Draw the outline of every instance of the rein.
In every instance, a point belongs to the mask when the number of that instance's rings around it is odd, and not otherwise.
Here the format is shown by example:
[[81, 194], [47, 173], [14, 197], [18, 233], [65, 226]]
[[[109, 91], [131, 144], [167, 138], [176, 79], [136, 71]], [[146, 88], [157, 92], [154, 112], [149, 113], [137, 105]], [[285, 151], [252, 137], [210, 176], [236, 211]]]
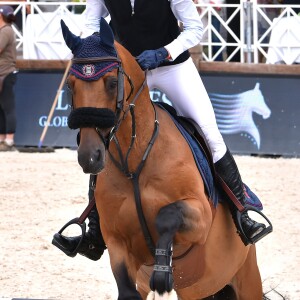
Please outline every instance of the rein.
[[[157, 112], [154, 105], [151, 100], [155, 115], [154, 125], [154, 129], [150, 140], [142, 158], [142, 159], [134, 172], [130, 172], [128, 166], [128, 162], [129, 156], [133, 146], [136, 136], [136, 123], [134, 111], [135, 103], [146, 84], [146, 77], [144, 81], [132, 102], [130, 104], [128, 109], [124, 113], [122, 120], [124, 120], [128, 113], [130, 112], [132, 119], [132, 126], [131, 141], [125, 157], [123, 156], [121, 147], [119, 142], [115, 134], [117, 130], [112, 133], [112, 138], [116, 145], [119, 157], [120, 162], [116, 159], [108, 149], [109, 155], [112, 161], [119, 170], [128, 178], [132, 180], [134, 190], [135, 202], [138, 216], [145, 240], [149, 250], [153, 257], [155, 255], [155, 250], [156, 248], [154, 243], [145, 218], [143, 211], [141, 200], [139, 184], [139, 176], [144, 166], [146, 160], [158, 135], [159, 131], [159, 124]], [[121, 122], [120, 120], [119, 126]]]
[[[113, 157], [111, 153], [108, 148], [108, 152], [111, 158], [115, 164], [126, 176], [130, 178], [130, 173], [128, 167], [128, 159], [134, 143], [136, 136], [136, 126], [134, 110], [136, 101], [144, 88], [146, 84], [146, 76], [144, 80], [144, 81], [132, 102], [130, 103], [128, 108], [124, 113], [123, 117], [119, 120], [117, 124], [111, 131], [109, 136], [109, 140], [114, 140], [115, 144], [116, 144], [119, 156], [121, 163], [120, 163]], [[132, 130], [130, 146], [129, 147], [126, 154], [125, 159], [124, 159], [120, 146], [119, 142], [116, 136], [115, 135], [121, 123], [126, 117], [129, 111], [132, 117]], [[155, 120], [157, 119], [156, 116], [156, 111], [154, 107], [155, 115]]]

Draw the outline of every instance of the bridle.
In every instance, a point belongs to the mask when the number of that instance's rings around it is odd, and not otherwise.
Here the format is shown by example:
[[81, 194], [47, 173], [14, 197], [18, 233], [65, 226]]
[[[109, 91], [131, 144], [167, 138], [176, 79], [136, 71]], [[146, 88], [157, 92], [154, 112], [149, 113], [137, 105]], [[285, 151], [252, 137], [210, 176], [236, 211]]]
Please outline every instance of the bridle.
[[[116, 121], [117, 121], [115, 125], [111, 131], [108, 141], [104, 141], [105, 146], [108, 148], [109, 144], [109, 141], [114, 134], [118, 129], [120, 125], [120, 116], [124, 106], [125, 89], [124, 84], [124, 76], [126, 76], [131, 88], [130, 92], [125, 101], [127, 101], [132, 95], [134, 90], [134, 86], [132, 81], [129, 75], [123, 70], [122, 66], [121, 61], [118, 57], [110, 56], [100, 57], [78, 58], [72, 58], [72, 64], [82, 64], [93, 63], [110, 62], [118, 64], [118, 73], [117, 78], [118, 84], [117, 88], [116, 111]], [[103, 140], [103, 136], [100, 132], [99, 128], [96, 127], [97, 134], [100, 134], [101, 139]]]
[[133, 93], [134, 89], [134, 86], [130, 77], [124, 71], [122, 67], [121, 60], [117, 57], [112, 56], [109, 56], [105, 57], [101, 57], [79, 58], [73, 58], [72, 60], [72, 64], [80, 64], [93, 63], [110, 62], [114, 62], [118, 64], [118, 79], [117, 98], [117, 102], [116, 106], [117, 110], [117, 117], [123, 109], [123, 103], [125, 91], [124, 84], [124, 75], [126, 76], [131, 87], [131, 90], [126, 100], [126, 101], [130, 98]]
[[[130, 99], [134, 91], [134, 86], [130, 76], [123, 70], [121, 61], [118, 57], [109, 56], [105, 57], [77, 58], [72, 59], [72, 64], [100, 63], [98, 62], [114, 62], [118, 64], [117, 87], [116, 112], [116, 123], [105, 138], [101, 132], [101, 129], [95, 126], [96, 131], [102, 140], [107, 150], [112, 161], [121, 172], [125, 174], [125, 176], [132, 180], [134, 189], [135, 200], [138, 216], [147, 245], [149, 250], [154, 257], [155, 253], [155, 246], [146, 222], [143, 212], [139, 187], [139, 176], [142, 170], [146, 160], [159, 133], [159, 124], [157, 112], [155, 107], [151, 101], [155, 114], [154, 127], [152, 135], [145, 150], [143, 157], [135, 171], [131, 172], [128, 166], [128, 162], [129, 156], [133, 147], [136, 136], [136, 124], [134, 108], [135, 108], [135, 103], [146, 85], [146, 74], [143, 82], [126, 110], [124, 110], [124, 103]], [[124, 156], [116, 134], [122, 122], [126, 117], [129, 112], [130, 112], [132, 119], [132, 124], [131, 141], [125, 156]], [[119, 158], [119, 160], [115, 158], [109, 149], [109, 144], [113, 140], [116, 146]], [[129, 83], [131, 88], [130, 92], [125, 101], [124, 102], [125, 95], [124, 77], [126, 77]]]

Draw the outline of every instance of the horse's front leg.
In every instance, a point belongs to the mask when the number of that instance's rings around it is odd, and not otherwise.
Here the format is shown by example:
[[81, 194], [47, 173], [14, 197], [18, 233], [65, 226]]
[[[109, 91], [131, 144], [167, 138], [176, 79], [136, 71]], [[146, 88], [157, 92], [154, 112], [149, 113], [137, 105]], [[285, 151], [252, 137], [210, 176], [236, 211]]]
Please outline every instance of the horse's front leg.
[[193, 243], [204, 243], [207, 237], [212, 218], [209, 207], [208, 205], [199, 205], [200, 201], [191, 200], [193, 201], [178, 201], [161, 208], [156, 218], [156, 226], [159, 236], [156, 248], [154, 269], [150, 281], [150, 287], [153, 292], [149, 294], [148, 299], [156, 299], [155, 294], [159, 295], [159, 300], [161, 295], [166, 295], [166, 299], [177, 299], [177, 295], [174, 295], [173, 286], [172, 259], [173, 241], [176, 233], [181, 233], [182, 235], [181, 239]]
[[108, 250], [109, 252], [111, 268], [117, 284], [118, 290], [118, 300], [143, 300], [136, 288], [136, 277], [137, 271], [136, 267], [130, 259], [125, 243], [124, 244], [119, 240], [110, 240], [107, 244]]

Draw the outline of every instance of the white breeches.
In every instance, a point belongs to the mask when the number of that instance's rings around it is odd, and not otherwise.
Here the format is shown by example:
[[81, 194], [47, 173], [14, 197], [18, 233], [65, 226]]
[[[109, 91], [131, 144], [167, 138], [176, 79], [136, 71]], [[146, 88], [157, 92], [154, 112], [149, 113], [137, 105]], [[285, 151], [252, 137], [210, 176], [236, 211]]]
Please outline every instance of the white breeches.
[[214, 162], [216, 162], [223, 157], [226, 151], [226, 146], [217, 125], [212, 105], [206, 90], [198, 72], [191, 58], [188, 59], [188, 60], [180, 64], [169, 66], [160, 67], [153, 70], [147, 71], [147, 83], [150, 90], [156, 88], [163, 92], [172, 103], [178, 114], [192, 119], [200, 126], [205, 136], [212, 153]]

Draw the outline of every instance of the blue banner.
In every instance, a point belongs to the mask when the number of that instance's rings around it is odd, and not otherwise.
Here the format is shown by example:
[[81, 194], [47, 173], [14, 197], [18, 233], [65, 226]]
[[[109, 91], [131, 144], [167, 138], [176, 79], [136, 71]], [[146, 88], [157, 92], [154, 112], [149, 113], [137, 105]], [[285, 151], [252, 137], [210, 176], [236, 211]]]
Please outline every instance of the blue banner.
[[[300, 78], [295, 76], [263, 75], [252, 74], [248, 75], [236, 75], [228, 74], [201, 74], [202, 79], [212, 102], [219, 129], [231, 151], [235, 153], [248, 154], [300, 156], [300, 119], [298, 115], [300, 110], [299, 92]], [[15, 140], [17, 146], [38, 146], [40, 138], [63, 76], [63, 72], [54, 72], [20, 71], [16, 85], [17, 129]], [[60, 147], [77, 147], [76, 140], [77, 131], [71, 130], [67, 127], [67, 120], [70, 110], [69, 104], [70, 100], [65, 86], [60, 92], [55, 110], [43, 142], [43, 146]], [[149, 93], [153, 101], [171, 102], [165, 94], [158, 90], [154, 90]], [[201, 109], [201, 102], [199, 98], [199, 109]]]
[[[17, 146], [38, 146], [42, 134], [49, 114], [53, 104], [54, 100], [58, 93], [58, 88], [62, 80], [63, 74], [58, 72], [21, 72], [18, 73], [18, 77], [15, 89], [16, 102], [17, 124], [17, 128], [15, 138], [15, 142]], [[42, 144], [42, 146], [55, 147], [76, 147], [76, 139], [77, 131], [70, 130], [67, 125], [67, 118], [70, 112], [70, 107], [68, 103], [68, 99], [65, 86], [59, 93], [57, 103], [52, 117]]]

